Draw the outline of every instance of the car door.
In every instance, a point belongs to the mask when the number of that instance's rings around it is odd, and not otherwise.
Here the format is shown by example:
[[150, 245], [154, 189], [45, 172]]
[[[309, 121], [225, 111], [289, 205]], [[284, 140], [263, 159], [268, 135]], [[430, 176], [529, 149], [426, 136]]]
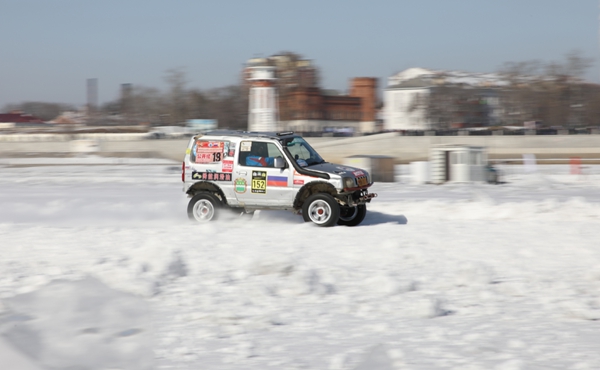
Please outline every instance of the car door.
[[234, 172], [234, 191], [240, 205], [262, 207], [280, 207], [292, 205], [295, 192], [293, 185], [293, 174], [290, 169], [289, 163], [285, 168], [274, 168], [274, 158], [280, 157], [287, 161], [281, 150], [275, 143], [257, 140], [244, 140], [240, 142], [238, 160]]

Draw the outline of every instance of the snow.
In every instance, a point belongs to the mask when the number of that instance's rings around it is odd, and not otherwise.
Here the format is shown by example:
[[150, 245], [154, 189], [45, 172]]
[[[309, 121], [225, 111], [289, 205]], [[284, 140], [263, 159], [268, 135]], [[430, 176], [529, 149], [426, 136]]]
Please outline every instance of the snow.
[[474, 72], [452, 71], [433, 70], [417, 67], [413, 67], [400, 72], [388, 78], [388, 86], [394, 86], [406, 81], [420, 77], [427, 78], [439, 78], [443, 79], [445, 83], [456, 84], [463, 84], [473, 86], [505, 86], [509, 84], [505, 77], [495, 73], [482, 73]]
[[597, 229], [600, 224], [600, 167], [586, 165], [582, 175], [570, 175], [568, 165], [538, 166], [532, 173], [519, 166], [500, 166], [505, 185], [473, 184], [411, 185], [408, 166], [398, 166], [397, 183], [378, 183], [371, 189], [380, 195], [369, 204], [367, 217], [360, 227], [319, 228], [288, 212], [260, 212], [251, 217], [233, 217], [202, 226], [188, 222], [178, 162], [156, 160], [84, 158], [8, 160], [0, 161], [0, 272], [0, 369], [15, 369], [333, 369], [595, 369], [600, 362], [600, 244]]

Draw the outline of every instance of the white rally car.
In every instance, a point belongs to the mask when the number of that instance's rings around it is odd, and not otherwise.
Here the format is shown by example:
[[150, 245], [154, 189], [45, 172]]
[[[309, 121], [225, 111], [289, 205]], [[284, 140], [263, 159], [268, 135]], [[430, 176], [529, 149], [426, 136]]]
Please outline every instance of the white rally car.
[[354, 226], [362, 222], [366, 214], [366, 204], [377, 195], [367, 191], [372, 184], [370, 174], [362, 169], [329, 163], [323, 160], [319, 155], [302, 137], [291, 132], [277, 133], [222, 130], [194, 136], [189, 141], [182, 167], [183, 190], [190, 198], [187, 211], [190, 219], [200, 222], [215, 220], [225, 208], [247, 213], [257, 210], [288, 210], [302, 214], [304, 220], [323, 226], [343, 225]]

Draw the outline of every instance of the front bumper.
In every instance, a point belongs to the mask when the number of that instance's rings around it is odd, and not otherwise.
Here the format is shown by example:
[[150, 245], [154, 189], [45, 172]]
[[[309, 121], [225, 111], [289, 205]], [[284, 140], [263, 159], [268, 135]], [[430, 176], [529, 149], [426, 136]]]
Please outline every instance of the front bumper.
[[353, 206], [365, 204], [370, 202], [373, 198], [377, 197], [377, 193], [368, 193], [367, 189], [362, 189], [349, 194], [346, 201], [347, 205], [353, 207]]
[[360, 203], [365, 203], [370, 202], [373, 198], [377, 197], [377, 193], [369, 193], [362, 196], [358, 199], [359, 204]]

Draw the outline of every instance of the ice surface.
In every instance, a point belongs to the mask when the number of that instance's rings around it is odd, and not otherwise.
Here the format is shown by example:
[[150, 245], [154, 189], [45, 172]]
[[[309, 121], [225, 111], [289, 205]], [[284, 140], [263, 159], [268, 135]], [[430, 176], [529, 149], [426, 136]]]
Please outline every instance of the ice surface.
[[[527, 173], [519, 166], [502, 166], [505, 184], [497, 186], [484, 184], [411, 185], [404, 168], [399, 168], [398, 182], [375, 184], [372, 190], [380, 195], [369, 205], [366, 220], [358, 227], [320, 228], [302, 221], [301, 216], [275, 211], [203, 225], [188, 223], [178, 163], [114, 162], [81, 159], [75, 163], [53, 159], [42, 165], [0, 166], [0, 330], [0, 361], [13, 361], [15, 369], [45, 369], [75, 366], [85, 359], [89, 368], [109, 368], [150, 346], [156, 369], [362, 369], [380, 365], [381, 369], [497, 369], [596, 368], [600, 361], [600, 237], [600, 168], [587, 166], [583, 175], [570, 175], [568, 166], [538, 166], [536, 173]], [[84, 306], [95, 291], [99, 304]], [[88, 345], [98, 349], [97, 353], [87, 351]], [[43, 298], [43, 306], [31, 304]], [[103, 320], [90, 319], [102, 313]]]

